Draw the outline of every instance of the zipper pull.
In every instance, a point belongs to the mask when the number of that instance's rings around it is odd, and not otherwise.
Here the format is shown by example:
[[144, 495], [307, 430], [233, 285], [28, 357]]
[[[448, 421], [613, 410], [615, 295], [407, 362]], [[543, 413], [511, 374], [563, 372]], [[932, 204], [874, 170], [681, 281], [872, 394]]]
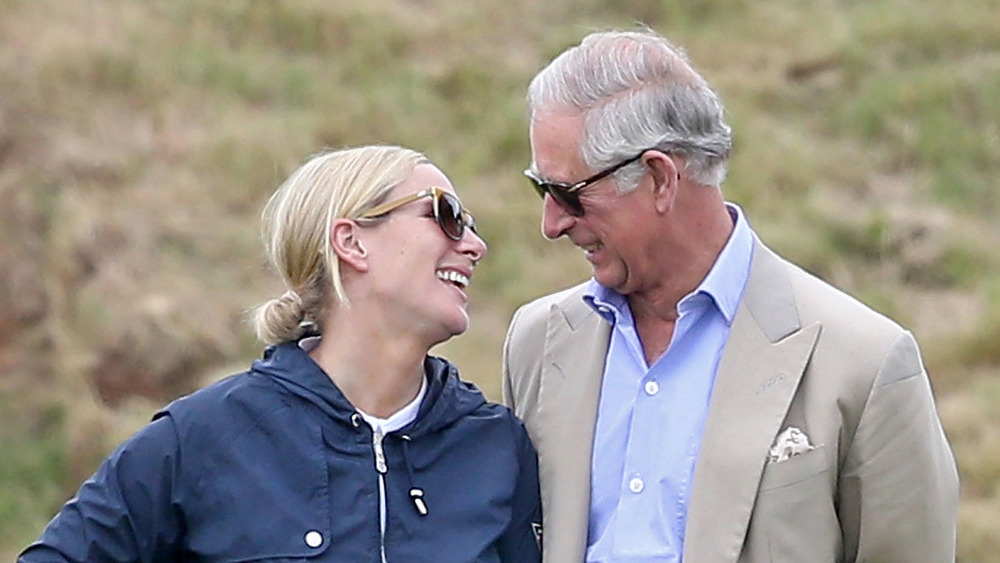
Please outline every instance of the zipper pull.
[[373, 447], [375, 459], [375, 463], [377, 471], [382, 474], [387, 474], [387, 469], [386, 460], [383, 445], [384, 434], [380, 426], [373, 433]]
[[414, 505], [420, 516], [425, 516], [429, 513], [427, 507], [423, 499], [424, 492], [421, 488], [414, 487], [409, 490], [409, 495], [413, 501]]

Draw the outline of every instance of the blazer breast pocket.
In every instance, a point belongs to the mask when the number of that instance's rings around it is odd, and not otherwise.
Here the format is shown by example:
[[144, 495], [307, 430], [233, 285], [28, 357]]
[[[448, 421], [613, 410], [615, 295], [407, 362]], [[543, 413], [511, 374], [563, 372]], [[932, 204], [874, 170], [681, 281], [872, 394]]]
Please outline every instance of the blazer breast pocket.
[[781, 462], [769, 462], [764, 470], [739, 563], [778, 562], [812, 563], [829, 562], [840, 547], [840, 531], [835, 506], [826, 448], [817, 445], [814, 449]]
[[759, 490], [761, 492], [787, 487], [811, 478], [827, 471], [826, 449], [822, 444], [809, 451], [780, 462], [767, 462], [761, 480]]

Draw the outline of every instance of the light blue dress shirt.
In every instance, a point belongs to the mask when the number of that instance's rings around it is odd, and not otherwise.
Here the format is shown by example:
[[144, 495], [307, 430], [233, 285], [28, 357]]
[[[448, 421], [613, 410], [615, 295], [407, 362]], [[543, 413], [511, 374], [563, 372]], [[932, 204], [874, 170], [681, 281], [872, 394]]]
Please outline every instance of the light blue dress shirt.
[[659, 359], [648, 367], [627, 301], [622, 295], [592, 280], [583, 299], [613, 325], [602, 385], [592, 460], [592, 487], [586, 561], [592, 563], [681, 562], [690, 488], [714, 378], [732, 322], [747, 281], [755, 236], [738, 206], [727, 205], [736, 226], [708, 275], [695, 290], [681, 299], [676, 308], [679, 314], [670, 345]]

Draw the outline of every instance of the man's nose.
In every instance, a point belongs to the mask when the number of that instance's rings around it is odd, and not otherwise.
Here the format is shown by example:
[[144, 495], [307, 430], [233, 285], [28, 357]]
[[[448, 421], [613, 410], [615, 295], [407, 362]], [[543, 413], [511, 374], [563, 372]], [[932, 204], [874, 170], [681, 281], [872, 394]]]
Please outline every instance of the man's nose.
[[571, 215], [548, 194], [546, 194], [543, 200], [542, 221], [541, 227], [543, 235], [548, 239], [553, 240], [565, 234], [572, 227], [577, 218]]

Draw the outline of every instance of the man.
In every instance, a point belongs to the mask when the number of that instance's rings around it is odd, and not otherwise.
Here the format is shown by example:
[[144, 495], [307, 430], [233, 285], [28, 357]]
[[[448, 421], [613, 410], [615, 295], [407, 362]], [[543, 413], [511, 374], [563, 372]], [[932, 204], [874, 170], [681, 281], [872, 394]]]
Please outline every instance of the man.
[[583, 251], [593, 270], [593, 280], [525, 305], [514, 314], [504, 349], [504, 398], [526, 424], [539, 453], [545, 523], [544, 556], [547, 562], [830, 562], [941, 562], [954, 560], [959, 480], [916, 343], [909, 332], [774, 254], [758, 240], [741, 209], [723, 199], [719, 186], [725, 176], [732, 139], [721, 102], [679, 49], [651, 31], [594, 33], [559, 56], [533, 79], [528, 94], [533, 165], [526, 173], [543, 199], [542, 231], [549, 240], [565, 236]]

